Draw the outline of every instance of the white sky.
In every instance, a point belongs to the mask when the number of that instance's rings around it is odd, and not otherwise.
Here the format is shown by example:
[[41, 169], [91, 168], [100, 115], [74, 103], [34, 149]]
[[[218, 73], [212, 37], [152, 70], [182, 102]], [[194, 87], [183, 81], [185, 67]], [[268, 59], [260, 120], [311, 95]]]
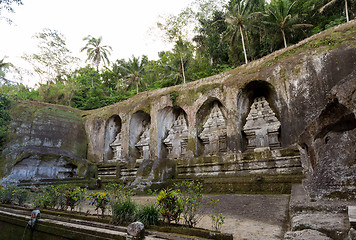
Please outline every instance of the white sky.
[[194, 1], [192, 0], [81, 0], [23, 0], [23, 5], [19, 6], [14, 6], [15, 14], [6, 14], [9, 18], [13, 20], [14, 24], [10, 25], [5, 20], [0, 20], [0, 59], [7, 55], [6, 62], [10, 62], [19, 67], [25, 64], [20, 58], [24, 53], [32, 54], [36, 51], [37, 42], [31, 37], [36, 33], [40, 32], [45, 28], [57, 30], [65, 36], [67, 45], [73, 54], [84, 60], [86, 59], [85, 53], [80, 53], [80, 49], [86, 44], [82, 39], [88, 35], [95, 37], [103, 36], [103, 45], [108, 45], [112, 47], [113, 51], [110, 57], [111, 61], [124, 58], [127, 59], [134, 55], [137, 57], [144, 54], [148, 55], [149, 59], [158, 59], [157, 52], [164, 50], [170, 50], [170, 45], [163, 43], [161, 39], [150, 32], [150, 28], [155, 27], [156, 23], [159, 19], [159, 15], [164, 16], [178, 13], [184, 8]]

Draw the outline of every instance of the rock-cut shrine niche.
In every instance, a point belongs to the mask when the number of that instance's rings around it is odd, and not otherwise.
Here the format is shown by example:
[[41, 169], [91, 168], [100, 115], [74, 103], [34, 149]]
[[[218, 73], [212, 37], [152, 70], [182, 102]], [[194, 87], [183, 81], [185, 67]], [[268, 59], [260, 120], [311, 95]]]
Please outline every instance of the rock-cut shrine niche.
[[227, 148], [227, 142], [226, 144], [227, 135], [226, 124], [226, 120], [219, 106], [218, 102], [215, 102], [209, 114], [207, 119], [203, 125], [203, 131], [199, 134], [199, 138], [201, 139], [204, 146], [204, 154], [215, 154], [223, 152], [226, 152]]
[[168, 155], [167, 157], [171, 159], [176, 159], [182, 156], [186, 153], [186, 149], [188, 140], [188, 127], [186, 119], [183, 112], [181, 112], [171, 127], [168, 132], [168, 136], [163, 140], [164, 143], [167, 147], [168, 151]]
[[150, 115], [142, 111], [137, 111], [139, 112], [134, 113], [131, 119], [130, 124], [130, 140], [129, 144], [130, 150], [129, 149], [130, 155], [130, 159], [136, 161], [136, 163], [141, 163], [142, 161], [150, 158], [150, 130], [151, 120]]
[[110, 117], [106, 123], [105, 128], [105, 133], [104, 152], [104, 161], [122, 161], [121, 152], [121, 118], [117, 115], [112, 115], [114, 116]]
[[110, 144], [110, 146], [113, 150], [113, 160], [118, 162], [123, 161], [122, 156], [122, 151], [121, 136], [121, 132], [119, 132], [116, 136], [114, 141]]
[[137, 162], [141, 162], [144, 160], [149, 159], [150, 153], [149, 149], [150, 133], [150, 123], [144, 120], [142, 124], [143, 128], [143, 130], [140, 136], [139, 137], [139, 141], [134, 145], [138, 148], [140, 155], [139, 159], [137, 159]]
[[261, 96], [254, 99], [254, 101], [250, 108], [250, 111], [246, 119], [246, 123], [243, 127], [243, 131], [245, 132], [248, 142], [247, 149], [256, 151], [261, 150], [265, 150], [274, 149], [280, 147], [280, 143], [278, 138], [279, 134], [279, 130], [281, 125], [275, 114], [266, 100], [265, 97]]

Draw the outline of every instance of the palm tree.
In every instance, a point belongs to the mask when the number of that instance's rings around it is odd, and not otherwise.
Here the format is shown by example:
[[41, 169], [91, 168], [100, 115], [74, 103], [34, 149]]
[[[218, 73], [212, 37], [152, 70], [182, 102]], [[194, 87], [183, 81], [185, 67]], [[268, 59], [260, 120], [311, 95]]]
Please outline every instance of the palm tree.
[[148, 60], [147, 56], [143, 56], [141, 57], [143, 58], [131, 56], [133, 57], [127, 61], [123, 60], [118, 60], [118, 66], [121, 70], [122, 73], [121, 73], [124, 79], [128, 80], [129, 85], [131, 84], [135, 84], [136, 86], [137, 93], [139, 93], [139, 86], [142, 82], [142, 78], [145, 73], [146, 73], [145, 66], [148, 62]]
[[236, 2], [231, 9], [226, 15], [225, 20], [228, 25], [227, 29], [225, 33], [225, 36], [229, 36], [231, 40], [231, 44], [235, 41], [237, 36], [240, 35], [244, 54], [245, 62], [246, 63], [248, 63], [247, 55], [246, 50], [244, 38], [243, 29], [247, 27], [251, 23], [251, 19], [259, 14], [259, 12], [254, 12], [252, 11], [251, 0], [237, 0]]
[[[325, 8], [329, 7], [330, 6], [339, 1], [340, 0], [328, 0], [330, 1], [318, 10], [321, 12], [323, 12]], [[347, 0], [344, 0], [345, 4], [345, 9], [347, 22], [349, 22], [348, 6], [348, 4]]]
[[287, 44], [286, 31], [292, 31], [293, 29], [313, 26], [310, 24], [296, 24], [299, 20], [298, 14], [292, 15], [292, 9], [296, 2], [297, 1], [292, 2], [288, 0], [277, 0], [272, 2], [267, 9], [268, 15], [268, 20], [264, 21], [265, 25], [272, 27], [272, 31], [279, 30], [282, 34], [285, 49], [287, 48]]
[[96, 67], [97, 72], [101, 62], [103, 62], [105, 66], [107, 63], [109, 66], [110, 62], [107, 56], [111, 54], [112, 49], [111, 46], [106, 46], [108, 45], [101, 46], [102, 41], [102, 37], [96, 38], [93, 37], [89, 35], [83, 39], [83, 41], [87, 41], [86, 45], [81, 49], [81, 52], [86, 51], [87, 53], [87, 61], [91, 61]]
[[4, 58], [0, 60], [0, 79], [3, 80], [7, 80], [3, 77], [5, 77], [5, 73], [7, 69], [11, 66], [11, 64], [4, 61], [5, 60], [5, 56]]
[[180, 36], [178, 40], [177, 40], [175, 45], [173, 51], [174, 52], [179, 55], [180, 69], [181, 75], [183, 79], [183, 83], [186, 83], [186, 76], [185, 69], [187, 66], [189, 59], [191, 55], [191, 51], [190, 49], [189, 42], [185, 41], [184, 41]]

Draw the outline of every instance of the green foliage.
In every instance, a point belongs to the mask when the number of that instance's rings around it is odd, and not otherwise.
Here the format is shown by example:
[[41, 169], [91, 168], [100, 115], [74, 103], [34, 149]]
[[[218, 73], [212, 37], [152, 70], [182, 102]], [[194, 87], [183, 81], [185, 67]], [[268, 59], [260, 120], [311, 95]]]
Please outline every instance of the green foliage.
[[99, 208], [100, 210], [101, 208], [102, 216], [104, 216], [105, 211], [107, 208], [109, 201], [109, 195], [105, 192], [97, 192], [93, 193], [90, 193], [88, 197], [87, 196], [87, 200], [91, 200], [90, 205], [95, 205], [95, 209], [97, 212]]
[[18, 188], [19, 187], [15, 188], [13, 192], [14, 196], [14, 197], [17, 201], [17, 202], [21, 207], [25, 203], [28, 198], [30, 193], [28, 189]]
[[[345, 22], [345, 1], [339, 0], [305, 0], [301, 1], [285, 0], [231, 0], [227, 2], [222, 0], [197, 0], [176, 15], [170, 15], [157, 24], [165, 36], [173, 45], [172, 50], [159, 53], [159, 60], [149, 60], [146, 56], [117, 60], [109, 67], [109, 55], [112, 47], [102, 45], [102, 37], [96, 38], [89, 36], [84, 39], [86, 45], [81, 49], [88, 54], [88, 60], [94, 65], [74, 70], [70, 68], [75, 60], [67, 49], [64, 36], [55, 30], [45, 29], [35, 36], [38, 41], [39, 52], [25, 56], [39, 75], [43, 83], [35, 90], [27, 88], [21, 84], [10, 84], [11, 80], [0, 86], [1, 91], [11, 99], [33, 100], [70, 106], [84, 110], [95, 109], [125, 100], [142, 91], [158, 89], [196, 80], [224, 72], [244, 63], [248, 59], [253, 60], [264, 56], [289, 44], [294, 44], [309, 36], [339, 24]], [[348, 0], [348, 12], [352, 20], [356, 15], [356, 0]], [[2, 59], [0, 63], [0, 78], [4, 79], [4, 73], [10, 65]], [[0, 10], [10, 7], [11, 3], [21, 3], [21, 1], [7, 1], [0, 4]], [[103, 63], [107, 66], [99, 73], [99, 66]], [[194, 35], [192, 39], [188, 39], [192, 30]]]
[[34, 70], [38, 75], [42, 83], [45, 82], [61, 82], [66, 80], [68, 75], [71, 75], [72, 71], [72, 67], [77, 61], [78, 63], [78, 58], [72, 56], [71, 53], [67, 47], [64, 35], [56, 30], [46, 28], [42, 30], [42, 32], [37, 33], [33, 36], [38, 42], [38, 46], [39, 52], [31, 54], [26, 54], [22, 57], [32, 65]]
[[83, 189], [79, 187], [68, 186], [65, 193], [65, 198], [66, 206], [70, 208], [70, 209], [72, 212], [74, 208], [84, 200], [85, 193], [85, 189]]
[[10, 113], [9, 109], [10, 109], [11, 102], [7, 96], [2, 93], [0, 93], [0, 154], [4, 146], [8, 139], [8, 135], [9, 125], [10, 119], [11, 121]]
[[180, 197], [178, 192], [172, 189], [168, 189], [161, 190], [156, 198], [159, 210], [161, 215], [167, 223], [171, 223], [173, 221], [177, 223], [179, 222], [180, 216], [183, 210], [183, 202], [181, 198]]
[[82, 40], [86, 41], [86, 45], [80, 50], [82, 51], [86, 51], [87, 55], [87, 61], [91, 61], [96, 68], [97, 71], [99, 71], [99, 64], [103, 62], [105, 66], [110, 64], [110, 62], [108, 58], [108, 56], [112, 50], [111, 46], [106, 45], [102, 46], [102, 37], [96, 38], [89, 35]]
[[123, 202], [130, 198], [133, 194], [132, 190], [128, 187], [122, 184], [112, 183], [110, 183], [105, 186], [105, 191], [108, 192], [110, 202], [115, 202], [120, 201], [118, 202]]
[[138, 221], [142, 222], [145, 226], [150, 225], [155, 225], [158, 223], [159, 217], [159, 211], [156, 206], [157, 205], [150, 205], [148, 206], [140, 206], [137, 211], [136, 216], [136, 221]]
[[223, 224], [224, 224], [225, 218], [222, 214], [223, 213], [217, 213], [215, 208], [216, 204], [220, 201], [219, 200], [218, 198], [217, 200], [211, 199], [210, 203], [212, 207], [211, 213], [210, 218], [211, 216], [212, 225], [212, 229], [215, 231], [220, 231]]
[[15, 196], [14, 192], [17, 187], [18, 186], [12, 185], [8, 185], [6, 186], [0, 186], [0, 202], [6, 204], [10, 204], [15, 200]]
[[138, 207], [136, 203], [131, 200], [131, 198], [128, 198], [123, 201], [118, 201], [114, 202], [111, 204], [112, 212], [112, 222], [115, 224], [119, 224], [128, 223], [134, 221], [135, 221], [135, 216]]
[[182, 213], [184, 220], [185, 224], [186, 224], [190, 227], [195, 227], [199, 221], [200, 219], [198, 216], [198, 210], [202, 202], [201, 201], [203, 196], [202, 193], [203, 187], [201, 183], [200, 182], [188, 181], [182, 181], [182, 182], [175, 184], [174, 187], [176, 188], [180, 195], [181, 201], [182, 199], [183, 209]]
[[3, 10], [5, 10], [11, 13], [14, 13], [14, 10], [12, 4], [23, 5], [22, 0], [7, 0], [5, 1], [0, 1], [0, 20], [3, 19], [5, 19], [10, 25], [12, 22], [12, 20], [3, 16]]

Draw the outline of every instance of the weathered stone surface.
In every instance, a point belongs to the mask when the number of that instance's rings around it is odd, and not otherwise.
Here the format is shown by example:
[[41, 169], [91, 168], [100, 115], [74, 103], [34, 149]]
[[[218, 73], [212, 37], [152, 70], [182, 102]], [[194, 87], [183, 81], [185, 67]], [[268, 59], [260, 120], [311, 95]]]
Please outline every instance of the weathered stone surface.
[[144, 239], [145, 230], [144, 225], [143, 223], [139, 222], [136, 222], [129, 224], [127, 228], [127, 238], [125, 239], [129, 239], [140, 240]]
[[246, 124], [244, 125], [243, 130], [246, 133], [248, 141], [248, 145], [247, 148], [257, 151], [274, 149], [280, 147], [280, 145], [278, 137], [279, 133], [278, 131], [281, 125], [272, 109], [270, 108], [269, 104], [263, 96], [261, 97], [255, 98], [253, 103], [251, 106], [250, 111], [246, 120]]
[[318, 231], [309, 229], [304, 230], [291, 232], [287, 232], [284, 237], [284, 240], [332, 240], [332, 238], [330, 238], [324, 234]]
[[[201, 158], [203, 166], [210, 162], [205, 157], [209, 155], [219, 155], [223, 159], [230, 159], [231, 163], [221, 166], [215, 165], [211, 169], [219, 174], [234, 171], [230, 167], [237, 164], [237, 156], [247, 149], [247, 138], [243, 129], [254, 99], [263, 97], [268, 103], [271, 110], [280, 124], [277, 138], [275, 128], [272, 132], [273, 144], [280, 144], [282, 149], [295, 146], [298, 141], [304, 149], [303, 166], [309, 174], [305, 183], [308, 190], [315, 193], [315, 198], [332, 197], [334, 193], [348, 192], [347, 196], [354, 197], [355, 187], [355, 148], [354, 107], [355, 99], [354, 88], [356, 53], [356, 20], [351, 22], [321, 33], [302, 42], [225, 73], [185, 84], [138, 94], [128, 100], [100, 109], [83, 112], [85, 131], [82, 124], [80, 114], [69, 108], [65, 108], [72, 117], [73, 113], [78, 117], [69, 124], [67, 119], [62, 119], [66, 114], [49, 114], [36, 110], [32, 112], [25, 111], [12, 123], [17, 135], [9, 144], [5, 157], [6, 164], [2, 164], [8, 171], [2, 175], [8, 175], [12, 166], [23, 158], [16, 155], [17, 149], [35, 146], [59, 148], [96, 163], [106, 162], [113, 159], [115, 153], [112, 144], [119, 132], [121, 136], [121, 159], [126, 165], [121, 168], [143, 181], [160, 183], [175, 175], [176, 157], [168, 153], [171, 143], [173, 153], [173, 141], [167, 141], [168, 146], [164, 144], [168, 132], [179, 114], [183, 114], [187, 124], [187, 136], [181, 136], [185, 159]], [[242, 168], [246, 166], [269, 167], [277, 162], [251, 163], [250, 159], [241, 163]], [[294, 171], [294, 168], [278, 168], [276, 170]], [[119, 145], [116, 145], [116, 159], [119, 155]], [[286, 161], [278, 161], [281, 166], [287, 166]], [[55, 118], [44, 118], [48, 115]], [[329, 93], [333, 94], [330, 101]], [[140, 166], [146, 161], [145, 167]], [[330, 113], [336, 109], [336, 114]]]
[[[317, 118], [306, 128], [299, 141], [301, 145], [304, 149], [302, 158], [306, 159], [305, 168], [307, 171], [307, 177], [305, 185], [311, 197], [315, 199], [328, 198], [356, 199], [356, 149], [355, 145], [356, 139], [356, 124], [355, 111], [356, 107], [355, 94], [350, 94], [356, 91], [356, 71], [353, 75], [344, 80], [331, 91], [337, 95], [331, 95], [328, 103]], [[342, 104], [339, 102], [339, 97]]]
[[184, 115], [181, 113], [174, 122], [171, 128], [168, 132], [168, 136], [163, 140], [164, 144], [167, 146], [168, 150], [168, 155], [167, 157], [172, 159], [176, 159], [182, 156], [186, 153], [186, 149], [188, 140], [188, 126], [185, 119]]
[[215, 154], [219, 153], [226, 152], [227, 148], [227, 142], [226, 121], [224, 116], [222, 112], [217, 103], [215, 103], [208, 117], [203, 126], [203, 131], [199, 134], [199, 138], [202, 140], [204, 147], [204, 154]]
[[41, 179], [46, 179], [55, 178], [59, 179], [70, 178], [80, 176], [85, 176], [87, 172], [88, 162], [84, 159], [86, 155], [87, 145], [86, 133], [80, 115], [80, 111], [68, 107], [24, 101], [13, 105], [11, 112], [13, 120], [11, 124], [11, 138], [3, 152], [1, 158], [1, 175], [7, 177], [3, 179], [3, 184], [16, 183], [22, 180], [28, 180], [37, 181]]
[[319, 231], [325, 233], [329, 236], [336, 240], [343, 240], [347, 236], [349, 229], [348, 219], [346, 214], [340, 214], [328, 213], [316, 212], [318, 213], [313, 213], [299, 214], [291, 218], [291, 231], [298, 231], [306, 229], [311, 229]]

